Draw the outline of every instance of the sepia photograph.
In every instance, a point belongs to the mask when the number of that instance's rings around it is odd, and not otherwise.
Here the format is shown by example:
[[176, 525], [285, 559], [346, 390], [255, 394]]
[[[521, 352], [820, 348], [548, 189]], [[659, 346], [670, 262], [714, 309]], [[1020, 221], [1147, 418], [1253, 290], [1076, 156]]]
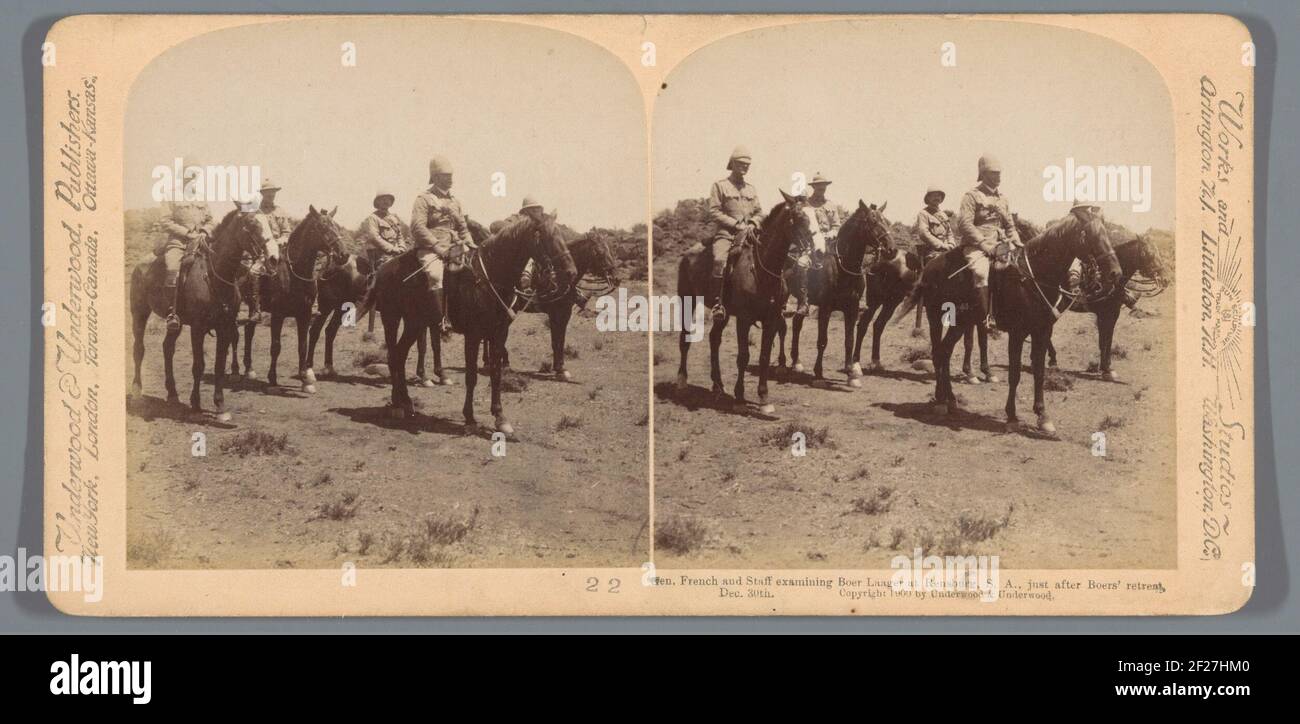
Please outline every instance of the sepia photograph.
[[693, 53], [672, 71], [655, 105], [653, 257], [656, 292], [698, 298], [709, 311], [707, 335], [655, 335], [655, 442], [656, 551], [662, 564], [694, 568], [887, 568], [895, 556], [996, 554], [1002, 567], [1175, 569], [1175, 361], [1174, 116], [1166, 85], [1149, 61], [1111, 40], [1064, 28], [996, 21], [889, 18], [786, 25], [731, 35]]
[[646, 335], [597, 331], [593, 299], [647, 282], [643, 122], [635, 86], [619, 63], [589, 41], [545, 29], [466, 19], [297, 19], [207, 32], [168, 49], [140, 72], [127, 98], [123, 186], [131, 362], [126, 438], [128, 566], [142, 568], [333, 568], [346, 560], [365, 566], [450, 568], [639, 565], [648, 545]]

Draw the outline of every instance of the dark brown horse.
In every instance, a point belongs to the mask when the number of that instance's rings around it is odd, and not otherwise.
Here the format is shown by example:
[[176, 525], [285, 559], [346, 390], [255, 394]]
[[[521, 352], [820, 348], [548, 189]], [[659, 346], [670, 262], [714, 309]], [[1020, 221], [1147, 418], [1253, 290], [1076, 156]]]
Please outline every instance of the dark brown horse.
[[[318, 290], [317, 262], [322, 253], [337, 263], [346, 257], [340, 228], [333, 217], [338, 207], [328, 213], [310, 206], [308, 214], [292, 231], [284, 249], [284, 262], [274, 271], [268, 269], [260, 275], [250, 275], [245, 285], [246, 293], [251, 293], [251, 284], [260, 283], [261, 306], [271, 314], [271, 346], [267, 382], [271, 387], [278, 384], [277, 365], [280, 352], [282, 326], [286, 316], [295, 319], [297, 338], [297, 379], [301, 379], [303, 392], [315, 393], [316, 378], [308, 354], [309, 329]], [[247, 374], [252, 378], [251, 351], [256, 324], [246, 324], [244, 360]]]
[[[545, 314], [548, 318], [552, 353], [551, 371], [559, 379], [568, 381], [572, 378], [565, 366], [565, 352], [567, 328], [580, 294], [583, 299], [611, 293], [618, 287], [619, 281], [614, 254], [608, 239], [598, 232], [591, 231], [566, 244], [573, 259], [576, 271], [575, 281], [568, 287], [557, 287], [555, 280], [535, 274], [529, 293], [521, 293], [512, 306], [516, 312]], [[484, 367], [488, 364], [489, 344], [485, 341], [483, 352]], [[503, 367], [510, 368], [508, 349], [503, 352]]]
[[[1069, 311], [1091, 313], [1095, 315], [1098, 333], [1101, 378], [1107, 381], [1118, 381], [1120, 376], [1111, 369], [1114, 332], [1122, 308], [1140, 298], [1155, 296], [1162, 292], [1169, 284], [1169, 271], [1155, 243], [1144, 234], [1114, 246], [1123, 275], [1120, 287], [1106, 297], [1090, 301], [1081, 298], [1068, 307]], [[1049, 338], [1048, 347], [1048, 366], [1057, 367], [1057, 356], [1055, 347]]]
[[[854, 341], [862, 295], [867, 284], [866, 261], [869, 252], [877, 265], [887, 259], [893, 260], [901, 256], [890, 235], [888, 222], [883, 215], [885, 204], [877, 208], [860, 200], [857, 208], [841, 227], [837, 239], [828, 246], [821, 269], [808, 269], [809, 302], [818, 308], [817, 358], [813, 369], [816, 379], [823, 379], [823, 359], [828, 340], [828, 326], [833, 312], [841, 312], [844, 317], [844, 365], [841, 369], [847, 376], [850, 386], [861, 387], [862, 371], [854, 356]], [[799, 344], [804, 315], [796, 314], [792, 320], [791, 362], [795, 372], [803, 371], [799, 361]], [[779, 332], [781, 347], [777, 367], [785, 368], [784, 340], [785, 332], [783, 325]], [[799, 269], [793, 266], [786, 272], [788, 286], [792, 284]], [[899, 295], [899, 302], [910, 287], [910, 283]], [[862, 331], [856, 335], [860, 345]], [[865, 316], [863, 325], [871, 318]]]
[[[500, 397], [503, 345], [514, 314], [508, 305], [527, 260], [533, 258], [537, 268], [551, 270], [559, 284], [567, 286], [576, 278], [576, 269], [552, 215], [540, 223], [524, 216], [497, 232], [466, 256], [463, 269], [446, 274], [445, 290], [452, 328], [464, 335], [466, 367], [466, 389], [463, 413], [467, 428], [477, 430], [473, 402], [478, 372], [475, 362], [479, 344], [485, 339], [490, 340], [489, 367], [492, 391], [491, 409], [496, 430], [511, 435], [514, 429], [505, 416]], [[362, 303], [362, 311], [374, 308], [380, 311], [388, 350], [393, 414], [399, 417], [414, 417], [414, 408], [408, 392], [404, 372], [407, 355], [422, 331], [439, 326], [443, 313], [437, 297], [430, 293], [413, 250], [383, 265], [375, 274], [374, 282]]]
[[898, 249], [891, 255], [883, 254], [867, 268], [866, 305], [859, 318], [852, 358], [854, 372], [861, 374], [861, 351], [863, 340], [870, 324], [873, 334], [873, 341], [870, 361], [867, 367], [869, 371], [877, 372], [885, 370], [880, 358], [882, 333], [898, 307], [914, 287], [920, 275], [921, 265], [919, 257], [914, 253]]
[[[1056, 308], [1073, 259], [1080, 258], [1096, 267], [1103, 294], [1112, 292], [1122, 273], [1102, 220], [1095, 218], [1087, 222], [1069, 215], [1023, 245], [1023, 250], [1010, 250], [1007, 267], [992, 270], [990, 288], [996, 323], [1008, 336], [1009, 387], [1006, 408], [1008, 430], [1019, 429], [1016, 394], [1021, 372], [1023, 344], [1027, 337], [1032, 337], [1031, 360], [1035, 379], [1033, 408], [1038, 417], [1038, 428], [1046, 434], [1055, 434], [1055, 426], [1047, 416], [1043, 392], [1047, 343], [1059, 313]], [[927, 265], [908, 304], [924, 303], [929, 323], [936, 380], [935, 411], [947, 415], [957, 407], [951, 384], [950, 359], [957, 340], [975, 323], [978, 305], [972, 303], [971, 273], [958, 249], [940, 256]]]
[[349, 317], [355, 322], [357, 308], [369, 285], [372, 270], [370, 260], [363, 255], [348, 255], [341, 260], [331, 259], [320, 272], [317, 281], [317, 314], [311, 322], [307, 354], [307, 368], [314, 369], [314, 352], [323, 328], [325, 332], [324, 365], [319, 376], [324, 379], [338, 375], [333, 364], [333, 350], [335, 338], [339, 329]]
[[[804, 198], [791, 196], [782, 190], [783, 202], [774, 207], [762, 222], [757, 239], [739, 240], [728, 261], [729, 277], [722, 293], [727, 315], [712, 325], [709, 336], [712, 390], [716, 399], [724, 394], [719, 357], [722, 334], [731, 316], [736, 316], [737, 346], [737, 378], [733, 392], [735, 405], [744, 405], [744, 377], [749, 359], [749, 330], [756, 323], [762, 326], [758, 391], [760, 410], [767, 414], [775, 410], [768, 400], [768, 380], [772, 345], [779, 328], [785, 323], [780, 313], [789, 295], [783, 272], [791, 246], [808, 247], [812, 238], [810, 222], [804, 212]], [[677, 291], [681, 299], [702, 299], [711, 275], [712, 257], [701, 245], [688, 251], [679, 264]], [[680, 360], [677, 381], [678, 391], [687, 389], [687, 362], [692, 322], [684, 323], [679, 342]]]
[[[193, 383], [189, 406], [195, 411], [201, 411], [200, 384], [205, 365], [204, 341], [209, 331], [215, 331], [217, 339], [213, 402], [219, 420], [228, 421], [231, 415], [224, 410], [225, 356], [236, 334], [235, 321], [240, 302], [239, 280], [244, 271], [240, 258], [246, 254], [256, 259], [265, 258], [269, 268], [277, 267], [276, 251], [264, 242], [260, 225], [252, 213], [240, 211], [237, 205], [215, 228], [210, 241], [203, 241], [184, 270], [177, 294], [176, 311], [182, 324], [190, 327]], [[165, 318], [170, 302], [163, 288], [164, 271], [161, 258], [136, 265], [131, 277], [130, 299], [134, 340], [134, 375], [132, 391], [136, 398], [142, 396], [141, 365], [145, 351], [144, 334], [151, 313]], [[180, 328], [167, 331], [163, 344], [167, 401], [176, 403], [179, 399], [174, 376], [173, 357]]]

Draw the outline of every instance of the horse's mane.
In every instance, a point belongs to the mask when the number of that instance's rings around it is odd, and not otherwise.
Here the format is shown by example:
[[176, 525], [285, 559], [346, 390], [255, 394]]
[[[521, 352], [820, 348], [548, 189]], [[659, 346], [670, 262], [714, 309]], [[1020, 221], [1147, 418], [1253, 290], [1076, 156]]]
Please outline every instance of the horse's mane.
[[490, 235], [479, 244], [482, 248], [487, 249], [506, 241], [513, 241], [526, 232], [531, 225], [530, 218], [519, 214], [518, 216], [506, 219], [504, 226]]
[[[1091, 237], [1106, 236], [1105, 223], [1095, 217], [1085, 224], [1072, 214], [1063, 218], [1051, 223], [1043, 230], [1028, 240], [1021, 238], [1027, 250], [1033, 251], [1046, 244], [1058, 242], [1064, 237], [1081, 232]], [[1028, 222], [1023, 222], [1031, 228], [1034, 226]]]
[[214, 239], [218, 236], [228, 233], [228, 227], [232, 225], [232, 220], [236, 218], [238, 214], [243, 213], [237, 208], [233, 208], [225, 215], [215, 228], [213, 234]]

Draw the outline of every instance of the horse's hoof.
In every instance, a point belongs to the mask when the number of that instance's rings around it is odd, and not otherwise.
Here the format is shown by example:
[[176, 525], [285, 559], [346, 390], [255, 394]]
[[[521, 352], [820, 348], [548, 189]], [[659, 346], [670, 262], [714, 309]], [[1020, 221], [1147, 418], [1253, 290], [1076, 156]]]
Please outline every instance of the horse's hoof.
[[1113, 371], [1108, 370], [1102, 373], [1102, 380], [1110, 382], [1118, 382], [1120, 379], [1119, 375]]
[[232, 414], [229, 412], [222, 412], [216, 415], [216, 419], [218, 422], [227, 423], [232, 420]]
[[431, 388], [437, 386], [438, 383], [433, 379], [429, 378], [422, 378], [419, 383], [420, 386], [426, 388]]
[[314, 384], [317, 382], [317, 378], [312, 369], [308, 368], [303, 375], [303, 380], [309, 384]]
[[878, 360], [872, 360], [869, 364], [867, 369], [873, 372], [881, 372], [885, 370], [884, 365]]
[[514, 429], [512, 425], [503, 418], [497, 418], [495, 426], [497, 431], [506, 435], [509, 436], [514, 434]]
[[859, 363], [855, 362], [851, 367], [849, 371], [849, 374], [854, 377], [859, 377], [863, 375], [863, 369]]
[[443, 386], [452, 386], [456, 384], [455, 380], [447, 376], [440, 376], [439, 379], [439, 384]]
[[258, 374], [250, 369], [245, 372], [245, 378], [249, 380], [254, 380], [258, 379]]
[[1041, 432], [1051, 435], [1055, 435], [1057, 430], [1055, 425], [1045, 416], [1039, 416], [1038, 421], [1038, 427]]
[[949, 406], [945, 403], [939, 402], [941, 403], [935, 403], [933, 407], [933, 411], [935, 415], [945, 416], [949, 414], [950, 410]]
[[1057, 368], [1058, 364], [1057, 360], [1053, 359], [1048, 361], [1047, 366], [1050, 368]]
[[136, 384], [132, 386], [131, 397], [137, 400], [143, 397], [143, 391], [141, 385]]
[[167, 396], [166, 401], [173, 404], [179, 404], [180, 400], [178, 394], [172, 393]]
[[848, 380], [848, 385], [853, 388], [862, 388], [863, 386], [862, 380], [858, 377], [853, 377]]
[[765, 403], [760, 405], [759, 410], [762, 414], [773, 414], [775, 411], [775, 406], [770, 403]]
[[560, 370], [555, 373], [557, 379], [564, 381], [571, 381], [572, 377], [569, 371], [565, 370]]
[[805, 370], [804, 366], [800, 363], [796, 362], [792, 367], [792, 370], [796, 373], [803, 373]]
[[331, 366], [327, 365], [322, 370], [321, 377], [336, 377], [337, 373], [335, 369]]
[[304, 384], [302, 388], [302, 392], [309, 394], [314, 394], [317, 392], [317, 388], [315, 384]]
[[1005, 427], [1006, 432], [1011, 433], [1018, 433], [1021, 428], [1021, 424], [1019, 420], [1015, 418], [1006, 420]]
[[966, 384], [973, 385], [978, 385], [982, 384], [982, 380], [977, 376], [967, 373], [966, 372], [965, 379]]

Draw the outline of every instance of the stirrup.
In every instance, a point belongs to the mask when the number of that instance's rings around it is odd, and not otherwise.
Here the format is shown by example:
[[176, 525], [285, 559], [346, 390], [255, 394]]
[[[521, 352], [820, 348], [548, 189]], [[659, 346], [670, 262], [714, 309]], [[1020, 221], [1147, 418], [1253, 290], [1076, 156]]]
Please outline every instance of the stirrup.
[[727, 314], [727, 310], [720, 300], [711, 309], [712, 318], [716, 321], [720, 321], [726, 318]]
[[166, 316], [166, 328], [170, 331], [175, 331], [180, 329], [182, 325], [177, 314], [173, 311]]

